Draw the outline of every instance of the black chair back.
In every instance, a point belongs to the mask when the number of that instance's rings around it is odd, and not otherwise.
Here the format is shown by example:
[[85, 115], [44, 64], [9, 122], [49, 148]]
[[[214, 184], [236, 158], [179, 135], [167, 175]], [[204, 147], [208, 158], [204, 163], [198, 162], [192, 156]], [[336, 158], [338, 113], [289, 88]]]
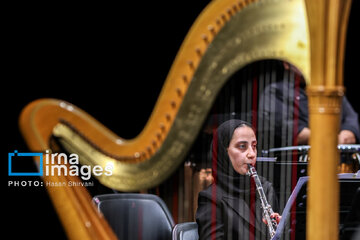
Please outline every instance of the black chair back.
[[154, 240], [171, 239], [172, 229], [175, 225], [172, 217], [166, 205], [158, 196], [149, 194], [122, 194], [108, 194], [95, 196], [93, 200], [97, 206], [99, 211], [103, 214], [119, 239]]
[[172, 240], [198, 240], [199, 238], [198, 231], [198, 227], [196, 222], [184, 222], [186, 223], [181, 223], [176, 225], [173, 230], [173, 233]]

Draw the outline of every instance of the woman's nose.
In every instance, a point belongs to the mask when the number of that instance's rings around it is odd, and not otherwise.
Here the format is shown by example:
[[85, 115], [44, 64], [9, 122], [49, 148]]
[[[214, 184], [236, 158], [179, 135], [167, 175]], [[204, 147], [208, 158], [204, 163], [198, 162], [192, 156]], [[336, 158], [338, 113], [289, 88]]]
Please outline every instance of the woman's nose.
[[254, 149], [250, 147], [249, 147], [247, 155], [248, 158], [254, 158], [256, 155], [256, 153]]

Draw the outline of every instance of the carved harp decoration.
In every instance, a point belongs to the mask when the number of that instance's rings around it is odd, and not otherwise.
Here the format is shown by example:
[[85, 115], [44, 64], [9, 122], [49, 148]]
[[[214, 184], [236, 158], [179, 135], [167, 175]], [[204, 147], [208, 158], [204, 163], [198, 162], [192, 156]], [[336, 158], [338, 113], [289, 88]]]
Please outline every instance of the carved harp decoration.
[[67, 151], [79, 154], [80, 163], [88, 165], [99, 165], [104, 168], [110, 165], [113, 169], [113, 176], [98, 176], [100, 182], [108, 187], [122, 191], [133, 191], [154, 187], [166, 179], [182, 162], [200, 130], [218, 93], [231, 75], [246, 65], [258, 60], [277, 59], [288, 61], [300, 69], [307, 80], [309, 79], [309, 47], [305, 5], [302, 0], [277, 0], [245, 1], [224, 0], [211, 2], [198, 18], [185, 39], [172, 66], [151, 116], [142, 132], [134, 139], [126, 140], [117, 136], [82, 110], [64, 101], [52, 99], [43, 99], [32, 102], [23, 111], [20, 121], [21, 130], [31, 149], [50, 149], [49, 143], [51, 136], [55, 136]]

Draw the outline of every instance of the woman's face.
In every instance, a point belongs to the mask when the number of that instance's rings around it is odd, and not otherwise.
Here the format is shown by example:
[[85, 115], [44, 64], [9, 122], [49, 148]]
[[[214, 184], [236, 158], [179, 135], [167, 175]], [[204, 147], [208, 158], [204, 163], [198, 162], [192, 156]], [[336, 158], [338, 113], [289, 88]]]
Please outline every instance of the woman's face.
[[228, 149], [227, 149], [230, 160], [235, 171], [240, 174], [244, 175], [248, 172], [248, 168], [247, 164], [255, 165], [257, 153], [257, 148], [256, 150], [257, 142], [256, 137], [254, 132], [252, 128], [246, 126], [242, 126], [235, 129], [231, 140]]

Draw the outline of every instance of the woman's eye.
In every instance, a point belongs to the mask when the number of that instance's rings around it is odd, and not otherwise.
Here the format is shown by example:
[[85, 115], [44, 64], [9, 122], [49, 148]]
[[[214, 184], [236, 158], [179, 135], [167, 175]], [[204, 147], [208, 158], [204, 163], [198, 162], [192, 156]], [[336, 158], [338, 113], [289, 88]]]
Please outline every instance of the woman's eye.
[[239, 149], [246, 149], [246, 144], [240, 144], [239, 147]]

